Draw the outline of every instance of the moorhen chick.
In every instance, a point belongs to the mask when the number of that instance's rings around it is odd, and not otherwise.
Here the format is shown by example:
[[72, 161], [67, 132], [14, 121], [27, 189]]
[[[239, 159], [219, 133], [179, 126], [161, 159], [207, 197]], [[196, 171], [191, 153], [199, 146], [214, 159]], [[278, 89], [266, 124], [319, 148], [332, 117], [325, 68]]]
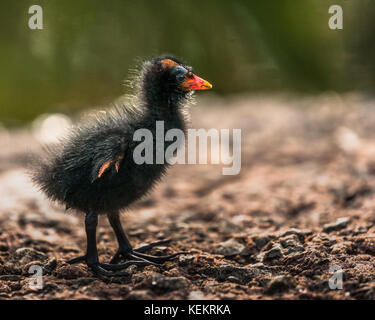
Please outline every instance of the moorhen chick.
[[[164, 133], [170, 129], [179, 129], [185, 131], [186, 122], [184, 108], [195, 90], [203, 90], [212, 88], [211, 84], [195, 75], [190, 67], [174, 57], [165, 55], [151, 60], [144, 63], [137, 81], [138, 92], [135, 105], [117, 105], [111, 110], [102, 112], [74, 127], [65, 139], [54, 145], [45, 148], [43, 154], [34, 159], [32, 167], [32, 179], [49, 198], [86, 214], [85, 223], [87, 246], [86, 254], [68, 261], [70, 263], [85, 262], [95, 274], [107, 276], [127, 274], [123, 272], [112, 272], [133, 265], [143, 266], [162, 263], [184, 252], [163, 256], [154, 256], [143, 253], [153, 247], [170, 241], [162, 240], [134, 249], [129, 242], [120, 222], [119, 213], [135, 201], [145, 195], [165, 173], [168, 163], [138, 164], [133, 160], [133, 151], [140, 142], [133, 139], [134, 132], [138, 129], [148, 129], [155, 135], [157, 121], [164, 121]], [[106, 214], [116, 236], [119, 247], [109, 264], [99, 262], [96, 240], [96, 231], [99, 214]], [[154, 137], [153, 142], [153, 154], [157, 153], [156, 142]], [[165, 141], [163, 153], [172, 142]], [[126, 259], [125, 263], [117, 264], [122, 256]]]

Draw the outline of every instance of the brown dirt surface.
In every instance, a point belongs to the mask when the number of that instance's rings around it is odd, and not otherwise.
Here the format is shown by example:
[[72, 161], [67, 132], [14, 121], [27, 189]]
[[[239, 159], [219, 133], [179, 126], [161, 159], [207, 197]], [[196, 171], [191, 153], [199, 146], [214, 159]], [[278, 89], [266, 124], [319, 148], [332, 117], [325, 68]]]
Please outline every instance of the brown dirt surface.
[[[84, 264], [68, 265], [65, 260], [84, 253], [85, 245], [83, 215], [70, 212], [44, 198], [30, 182], [23, 168], [27, 153], [38, 151], [38, 145], [28, 129], [8, 131], [2, 128], [0, 135], [0, 299], [375, 299], [375, 293], [375, 101], [371, 98], [356, 94], [341, 96], [332, 93], [313, 97], [300, 97], [281, 95], [250, 97], [240, 97], [224, 100], [214, 98], [200, 99], [192, 114], [192, 126], [196, 128], [242, 128], [242, 170], [238, 176], [222, 176], [221, 165], [175, 165], [152, 193], [122, 216], [123, 224], [134, 246], [164, 238], [173, 238], [171, 244], [154, 248], [151, 253], [156, 255], [184, 251], [190, 252], [158, 267], [128, 267], [129, 277], [97, 279]], [[100, 217], [98, 232], [98, 246], [101, 261], [109, 261], [117, 248], [114, 236], [105, 217]], [[43, 267], [43, 288], [38, 290], [29, 288], [29, 267], [36, 264]], [[328, 285], [333, 265], [343, 270], [343, 290], [331, 290]]]

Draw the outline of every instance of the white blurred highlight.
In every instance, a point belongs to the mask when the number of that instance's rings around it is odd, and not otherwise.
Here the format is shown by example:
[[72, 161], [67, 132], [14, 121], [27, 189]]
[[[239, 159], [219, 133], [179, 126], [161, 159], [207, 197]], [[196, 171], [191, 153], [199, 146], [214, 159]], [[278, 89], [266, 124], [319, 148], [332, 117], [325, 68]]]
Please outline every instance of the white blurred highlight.
[[44, 143], [55, 143], [66, 134], [68, 129], [72, 126], [72, 122], [70, 118], [63, 114], [59, 114], [44, 114], [39, 116], [32, 124], [32, 134], [39, 142]]
[[357, 151], [360, 147], [361, 145], [361, 141], [357, 134], [352, 130], [348, 128], [344, 127], [339, 127], [336, 131], [335, 133], [336, 141], [340, 148], [347, 152], [353, 152]]

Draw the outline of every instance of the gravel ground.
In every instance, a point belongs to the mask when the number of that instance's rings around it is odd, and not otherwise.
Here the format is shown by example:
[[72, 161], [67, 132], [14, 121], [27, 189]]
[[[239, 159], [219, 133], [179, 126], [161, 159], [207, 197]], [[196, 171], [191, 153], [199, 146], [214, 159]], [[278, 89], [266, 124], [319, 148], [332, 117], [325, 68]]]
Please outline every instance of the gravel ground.
[[[27, 129], [0, 132], [0, 299], [375, 299], [375, 205], [373, 195], [375, 188], [375, 100], [359, 94], [340, 96], [332, 93], [315, 97], [303, 97], [276, 95], [253, 97], [240, 97], [224, 100], [213, 98], [201, 99], [192, 114], [192, 126], [198, 128], [242, 128], [242, 170], [238, 176], [222, 176], [220, 165], [175, 165], [154, 191], [122, 216], [122, 221], [134, 246], [164, 238], [173, 238], [171, 244], [152, 249], [152, 254], [167, 254], [183, 250], [190, 252], [158, 267], [128, 267], [129, 277], [98, 279], [83, 264], [69, 265], [64, 261], [83, 253], [85, 241], [82, 213], [66, 212], [62, 207], [48, 201], [31, 185], [23, 168], [27, 153], [38, 151], [38, 143]], [[101, 217], [98, 230], [98, 246], [101, 261], [108, 261], [117, 249], [115, 239], [105, 218]], [[31, 265], [43, 266], [43, 289], [33, 289], [29, 287]], [[329, 278], [343, 275], [343, 290], [330, 290]], [[332, 273], [331, 267], [340, 269], [342, 273]]]

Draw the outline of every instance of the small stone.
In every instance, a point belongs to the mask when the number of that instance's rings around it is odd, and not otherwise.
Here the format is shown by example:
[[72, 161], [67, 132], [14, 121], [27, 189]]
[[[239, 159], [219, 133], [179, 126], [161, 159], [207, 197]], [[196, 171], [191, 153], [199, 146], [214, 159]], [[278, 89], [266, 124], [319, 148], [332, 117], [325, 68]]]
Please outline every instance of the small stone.
[[240, 254], [242, 254], [245, 250], [246, 249], [244, 245], [240, 243], [233, 239], [230, 239], [226, 241], [219, 244], [215, 251], [216, 254], [220, 254], [228, 257]]
[[56, 291], [58, 292], [62, 292], [63, 290], [60, 286], [54, 283], [47, 283], [45, 284], [44, 284], [43, 288], [43, 292], [52, 292]]
[[307, 236], [311, 235], [314, 232], [306, 230], [302, 230], [295, 228], [291, 228], [281, 234], [281, 237], [283, 237], [291, 235], [296, 235], [299, 239], [301, 241]]
[[293, 234], [289, 234], [291, 235], [285, 236], [286, 237], [280, 239], [280, 241], [283, 247], [288, 249], [286, 254], [289, 255], [297, 252], [301, 252], [304, 251], [304, 247], [299, 243], [297, 235]]
[[179, 259], [179, 264], [182, 266], [186, 266], [193, 262], [194, 258], [194, 256], [190, 255], [188, 256], [180, 256]]
[[242, 231], [242, 227], [237, 224], [236, 224], [229, 220], [225, 219], [221, 219], [218, 223], [217, 225], [218, 229], [220, 232], [229, 233], [237, 233]]
[[0, 282], [1, 280], [4, 281], [20, 281], [22, 278], [20, 276], [16, 275], [3, 275], [1, 276], [0, 277]]
[[20, 248], [18, 249], [17, 249], [12, 257], [15, 260], [17, 260], [24, 265], [30, 262], [38, 260], [39, 261], [46, 261], [49, 257], [43, 253], [38, 251], [31, 248]]
[[5, 282], [0, 282], [0, 298], [2, 297], [9, 298], [9, 295], [8, 295], [11, 291], [11, 289], [8, 284], [9, 283], [5, 284]]
[[220, 294], [220, 299], [223, 300], [234, 300], [236, 297], [236, 295], [232, 293], [227, 293], [223, 294]]
[[259, 263], [251, 264], [250, 267], [255, 268], [262, 270], [269, 270], [269, 267], [268, 267], [262, 263], [261, 262], [257, 262]]
[[83, 286], [85, 286], [96, 280], [95, 278], [85, 277], [83, 277], [78, 279], [76, 279], [78, 280], [74, 281], [74, 284], [72, 284], [76, 286], [76, 288]]
[[203, 274], [208, 276], [213, 277], [220, 281], [230, 281], [238, 283], [245, 284], [262, 273], [262, 274], [266, 273], [262, 270], [254, 267], [250, 265], [249, 267], [239, 267], [229, 264], [225, 264], [227, 265], [222, 265], [218, 267], [210, 267], [204, 270], [203, 269]]
[[146, 290], [132, 290], [134, 291], [130, 291], [128, 295], [126, 297], [127, 300], [149, 300], [151, 295], [150, 296], [150, 291]]
[[57, 267], [57, 262], [56, 258], [53, 258], [49, 260], [48, 261], [45, 265], [44, 263], [43, 270], [44, 272], [42, 273], [49, 274]]
[[298, 245], [294, 246], [288, 247], [288, 249], [286, 253], [286, 255], [289, 255], [300, 252], [302, 252], [306, 249], [304, 247], [300, 245]]
[[203, 300], [204, 298], [204, 294], [200, 291], [193, 291], [189, 293], [188, 300]]
[[270, 241], [274, 239], [275, 239], [275, 237], [270, 235], [265, 235], [267, 236], [262, 236], [256, 237], [253, 239], [255, 243], [258, 250], [260, 250]]
[[38, 251], [31, 248], [18, 248], [14, 253], [10, 255], [9, 260], [9, 261], [5, 263], [5, 267], [9, 272], [16, 273], [22, 273], [23, 269], [29, 264], [34, 261], [37, 261], [43, 263], [47, 261], [48, 260], [48, 256], [43, 253]]
[[323, 232], [327, 232], [328, 233], [333, 231], [337, 231], [342, 229], [346, 227], [350, 222], [350, 218], [346, 217], [341, 217], [343, 218], [339, 218], [334, 222], [325, 224], [323, 227]]
[[9, 250], [9, 246], [5, 243], [1, 242], [0, 245], [0, 251], [3, 251], [4, 252]]
[[230, 276], [228, 277], [227, 277], [226, 281], [230, 281], [228, 282], [234, 283], [241, 284], [241, 280], [234, 276]]
[[284, 248], [291, 247], [295, 246], [299, 244], [298, 239], [296, 239], [296, 236], [290, 235], [280, 239], [280, 241], [282, 245]]
[[13, 281], [15, 282], [11, 282], [10, 281], [9, 286], [13, 292], [16, 291], [20, 290], [22, 288], [22, 284], [18, 281]]
[[374, 233], [370, 233], [363, 236], [359, 237], [355, 242], [360, 251], [369, 254], [374, 255], [375, 253], [375, 235]]
[[186, 278], [182, 277], [168, 277], [158, 273], [156, 273], [151, 276], [150, 283], [152, 288], [157, 290], [168, 291], [183, 289], [189, 286], [189, 282]]
[[137, 267], [136, 265], [132, 265], [130, 266], [125, 269], [126, 271], [129, 275], [133, 275], [133, 274], [137, 273]]
[[303, 235], [302, 231], [300, 229], [294, 228], [290, 228], [281, 235], [282, 237], [295, 234], [296, 235]]
[[59, 267], [58, 267], [55, 272], [56, 272], [56, 276], [59, 278], [70, 279], [77, 279], [83, 277], [87, 277], [87, 273], [86, 272], [81, 266], [77, 265], [63, 265]]
[[145, 276], [141, 274], [142, 275], [137, 275], [134, 279], [134, 283], [138, 283], [142, 282], [145, 278]]
[[265, 291], [267, 294], [271, 294], [284, 292], [290, 289], [295, 287], [296, 283], [294, 279], [290, 276], [280, 275], [281, 276], [277, 276], [270, 281], [267, 286]]
[[168, 247], [164, 246], [157, 246], [156, 248], [155, 246], [155, 251], [157, 251], [156, 254], [160, 254], [161, 255], [166, 253], [168, 249]]
[[279, 244], [274, 244], [274, 246], [264, 254], [264, 256], [263, 260], [270, 260], [282, 257], [283, 254], [281, 245]]

